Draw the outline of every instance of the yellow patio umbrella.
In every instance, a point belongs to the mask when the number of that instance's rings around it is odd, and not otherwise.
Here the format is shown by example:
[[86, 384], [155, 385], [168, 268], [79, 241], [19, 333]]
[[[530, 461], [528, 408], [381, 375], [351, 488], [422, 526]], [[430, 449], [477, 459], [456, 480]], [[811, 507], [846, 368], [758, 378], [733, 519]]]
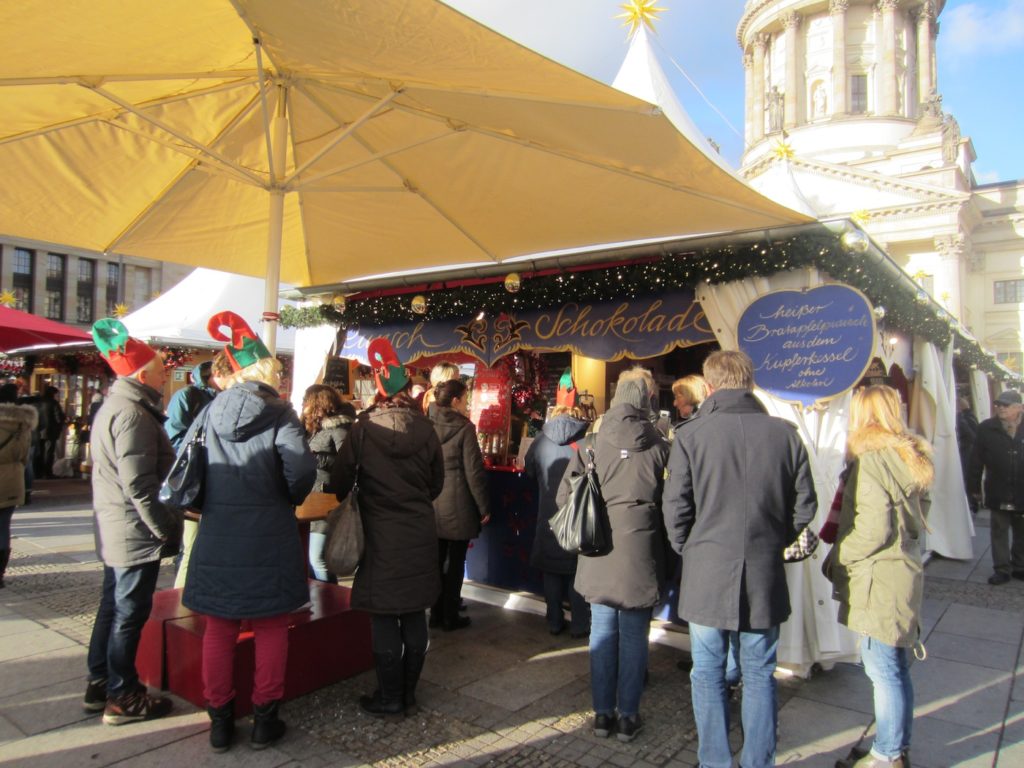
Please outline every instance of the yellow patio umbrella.
[[279, 278], [299, 286], [330, 284], [363, 276], [432, 266], [492, 262], [545, 250], [641, 238], [777, 226], [807, 219], [762, 197], [687, 141], [656, 108], [540, 56], [434, 0], [62, 0], [19, 0], [0, 7], [0, 235], [106, 252], [128, 254], [267, 277], [267, 305], [274, 308]]

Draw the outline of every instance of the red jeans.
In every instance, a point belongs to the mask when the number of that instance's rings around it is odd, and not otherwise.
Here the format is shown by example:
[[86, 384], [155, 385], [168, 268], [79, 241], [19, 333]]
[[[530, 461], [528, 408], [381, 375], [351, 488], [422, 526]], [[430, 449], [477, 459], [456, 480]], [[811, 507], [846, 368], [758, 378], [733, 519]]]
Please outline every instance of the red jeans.
[[[255, 654], [255, 668], [252, 700], [255, 706], [282, 699], [284, 694], [288, 643], [288, 613], [275, 616], [248, 620], [254, 632]], [[220, 707], [235, 699], [234, 676], [234, 656], [241, 621], [207, 616], [203, 640], [202, 671], [205, 697], [210, 707]]]

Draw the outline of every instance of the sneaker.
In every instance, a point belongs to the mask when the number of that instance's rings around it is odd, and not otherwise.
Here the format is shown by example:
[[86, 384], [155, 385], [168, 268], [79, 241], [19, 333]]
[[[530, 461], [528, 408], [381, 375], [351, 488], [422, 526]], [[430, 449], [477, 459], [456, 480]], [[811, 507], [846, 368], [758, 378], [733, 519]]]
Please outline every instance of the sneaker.
[[105, 709], [107, 702], [107, 678], [102, 678], [97, 680], [88, 682], [87, 687], [82, 703], [83, 710], [87, 712], [99, 712]]
[[995, 586], [1002, 585], [1009, 582], [1011, 579], [1011, 575], [1001, 572], [996, 572], [988, 580], [988, 584]]
[[629, 742], [633, 741], [643, 728], [643, 724], [640, 715], [634, 715], [621, 717], [618, 722], [617, 735], [617, 739], [621, 742]]
[[103, 723], [107, 725], [118, 725], [160, 718], [170, 713], [173, 705], [169, 698], [149, 695], [144, 689], [108, 701], [104, 710]]
[[602, 738], [606, 738], [611, 734], [615, 727], [615, 719], [614, 715], [602, 714], [596, 714], [594, 720], [593, 731], [595, 736]]

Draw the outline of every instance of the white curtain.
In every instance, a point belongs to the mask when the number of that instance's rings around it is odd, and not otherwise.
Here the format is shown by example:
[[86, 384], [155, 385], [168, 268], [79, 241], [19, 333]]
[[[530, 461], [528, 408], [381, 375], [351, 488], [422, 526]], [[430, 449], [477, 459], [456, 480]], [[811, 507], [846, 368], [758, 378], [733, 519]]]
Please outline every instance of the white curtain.
[[[817, 554], [808, 560], [786, 566], [792, 609], [791, 618], [782, 626], [778, 654], [779, 662], [806, 676], [815, 662], [828, 666], [838, 661], [858, 659], [857, 636], [837, 623], [837, 605], [831, 598], [831, 585], [821, 574], [820, 565], [828, 545], [823, 545]], [[781, 401], [758, 389], [756, 393], [771, 414], [785, 419], [796, 425], [808, 452], [819, 502], [818, 512], [811, 525], [816, 532], [824, 523], [838, 484], [838, 478], [844, 463], [849, 394], [830, 400], [826, 407], [804, 411], [801, 406]], [[758, 296], [774, 291], [810, 288], [822, 284], [823, 280], [816, 270], [783, 272], [770, 277], [750, 278], [719, 285], [705, 285], [698, 292], [698, 297], [722, 348], [737, 349], [736, 327], [743, 310]]]
[[992, 414], [992, 410], [989, 389], [988, 379], [985, 373], [977, 368], [971, 371], [970, 378], [972, 401], [974, 412], [979, 421], [989, 418]]
[[324, 325], [312, 328], [300, 328], [295, 334], [295, 349], [293, 361], [293, 377], [291, 401], [297, 413], [301, 414], [303, 396], [308, 387], [321, 381], [325, 370], [327, 357], [336, 341], [337, 330], [334, 326]]
[[974, 529], [966, 495], [955, 429], [956, 409], [956, 393], [952, 362], [952, 344], [941, 350], [928, 341], [916, 340], [914, 346], [916, 369], [910, 424], [912, 428], [931, 442], [934, 453], [935, 481], [930, 492], [931, 503], [927, 521], [930, 532], [927, 536], [927, 549], [943, 556], [956, 559], [971, 559], [973, 555], [972, 540]]

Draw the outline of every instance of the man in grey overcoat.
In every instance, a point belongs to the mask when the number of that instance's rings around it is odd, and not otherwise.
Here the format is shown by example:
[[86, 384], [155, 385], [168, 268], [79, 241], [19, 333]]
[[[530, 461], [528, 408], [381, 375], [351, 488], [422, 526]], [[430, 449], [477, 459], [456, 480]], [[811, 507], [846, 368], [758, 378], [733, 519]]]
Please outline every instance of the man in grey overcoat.
[[711, 391], [695, 417], [680, 425], [673, 440], [663, 498], [663, 513], [670, 543], [683, 559], [679, 613], [689, 624], [693, 666], [691, 674], [693, 708], [698, 729], [698, 758], [702, 765], [731, 765], [725, 669], [730, 643], [738, 641], [743, 687], [742, 713], [744, 741], [740, 764], [748, 768], [774, 766], [776, 739], [776, 703], [774, 679], [780, 625], [791, 612], [782, 552], [814, 518], [817, 502], [807, 454], [794, 426], [769, 414], [753, 394], [753, 362], [743, 352], [722, 350], [711, 354], [704, 363], [704, 376]]
[[149, 346], [129, 337], [122, 323], [106, 318], [95, 323], [92, 331], [95, 344], [118, 376], [93, 421], [91, 444], [93, 460], [92, 483], [96, 548], [104, 567], [102, 595], [91, 637], [87, 659], [89, 675], [83, 706], [87, 711], [103, 711], [103, 723], [117, 725], [160, 717], [171, 711], [170, 698], [149, 695], [139, 680], [134, 661], [143, 627], [149, 616], [162, 555], [176, 552], [181, 539], [182, 511], [165, 505], [158, 498], [159, 489], [174, 460], [174, 452], [163, 426], [162, 391], [166, 378], [162, 358]]

